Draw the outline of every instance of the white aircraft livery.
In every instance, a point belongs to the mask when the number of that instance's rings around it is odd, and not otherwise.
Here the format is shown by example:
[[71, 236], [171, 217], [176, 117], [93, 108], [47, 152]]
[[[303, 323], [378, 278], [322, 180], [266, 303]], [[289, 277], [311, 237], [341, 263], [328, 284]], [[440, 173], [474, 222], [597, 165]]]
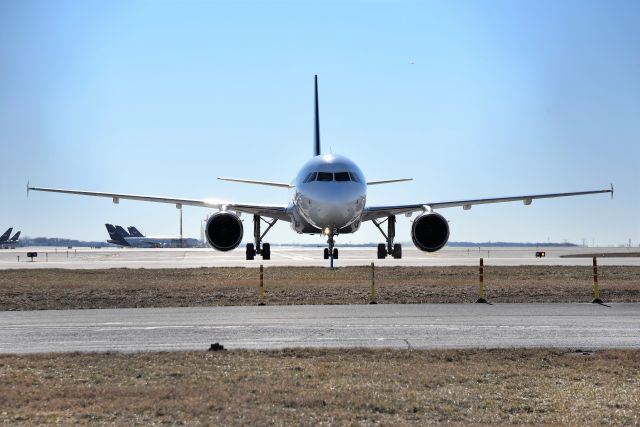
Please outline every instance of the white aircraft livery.
[[[31, 190], [111, 198], [116, 205], [122, 199], [173, 204], [179, 209], [186, 205], [216, 209], [218, 211], [209, 218], [206, 224], [205, 235], [210, 246], [221, 251], [229, 251], [238, 247], [242, 240], [244, 231], [240, 215], [244, 213], [253, 216], [253, 243], [246, 244], [246, 257], [249, 261], [259, 254], [266, 260], [271, 258], [270, 243], [263, 243], [263, 238], [278, 220], [289, 222], [293, 230], [300, 234], [318, 234], [327, 237], [327, 246], [324, 250], [324, 259], [338, 259], [338, 249], [334, 247], [336, 235], [356, 232], [364, 221], [371, 221], [380, 230], [386, 242], [378, 245], [377, 258], [391, 257], [402, 258], [402, 246], [394, 242], [396, 215], [420, 214], [412, 222], [411, 237], [416, 247], [423, 251], [434, 252], [445, 246], [449, 237], [449, 223], [437, 210], [445, 208], [458, 207], [468, 210], [474, 205], [518, 201], [530, 206], [534, 199], [540, 199], [603, 193], [613, 193], [613, 185], [607, 189], [575, 192], [464, 200], [385, 206], [366, 206], [367, 186], [412, 180], [410, 178], [381, 181], [367, 181], [363, 173], [354, 162], [343, 156], [332, 154], [321, 154], [319, 124], [318, 93], [317, 75], [315, 78], [315, 91], [314, 155], [300, 170], [292, 184], [267, 181], [230, 178], [217, 178], [221, 180], [294, 189], [294, 198], [286, 205], [264, 205], [177, 198], [50, 188], [32, 187], [27, 184], [27, 191]], [[262, 222], [266, 224], [266, 230], [261, 230]], [[386, 233], [382, 226], [386, 221]]]

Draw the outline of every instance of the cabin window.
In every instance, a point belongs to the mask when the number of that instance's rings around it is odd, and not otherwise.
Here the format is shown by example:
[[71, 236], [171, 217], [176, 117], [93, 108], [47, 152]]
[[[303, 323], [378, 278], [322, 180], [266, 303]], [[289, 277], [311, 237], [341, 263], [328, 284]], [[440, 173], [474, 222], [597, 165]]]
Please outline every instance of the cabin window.
[[317, 181], [327, 182], [333, 180], [333, 173], [327, 172], [318, 172], [317, 177]]
[[316, 178], [316, 172], [312, 172], [307, 175], [307, 176], [303, 181], [303, 183], [307, 183], [315, 180]]

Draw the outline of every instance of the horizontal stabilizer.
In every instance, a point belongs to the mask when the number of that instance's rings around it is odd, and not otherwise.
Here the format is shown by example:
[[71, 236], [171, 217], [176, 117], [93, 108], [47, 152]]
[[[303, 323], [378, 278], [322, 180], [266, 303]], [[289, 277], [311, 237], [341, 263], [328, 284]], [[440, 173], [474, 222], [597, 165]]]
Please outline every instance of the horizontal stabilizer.
[[217, 177], [218, 180], [234, 182], [254, 184], [261, 185], [277, 187], [286, 188], [291, 188], [295, 187], [291, 184], [274, 182], [269, 181], [255, 180], [237, 179], [233, 178]]
[[383, 180], [377, 181], [371, 181], [367, 182], [367, 185], [375, 185], [393, 183], [411, 181], [414, 179], [412, 178], [404, 178], [402, 179]]

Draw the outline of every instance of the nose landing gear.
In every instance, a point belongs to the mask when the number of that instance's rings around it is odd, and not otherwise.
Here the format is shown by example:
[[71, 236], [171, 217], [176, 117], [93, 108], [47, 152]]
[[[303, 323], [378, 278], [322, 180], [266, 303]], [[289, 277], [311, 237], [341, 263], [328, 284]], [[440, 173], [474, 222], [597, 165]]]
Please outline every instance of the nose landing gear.
[[338, 259], [338, 249], [334, 247], [335, 244], [334, 235], [337, 234], [335, 229], [326, 234], [329, 240], [327, 240], [328, 248], [324, 248], [324, 259], [330, 259], [330, 269], [333, 269], [333, 265], [334, 259]]
[[[256, 255], [261, 255], [264, 260], [270, 260], [270, 243], [262, 243], [262, 239], [278, 220], [274, 219], [269, 222], [258, 215], [253, 215], [254, 231], [254, 243], [248, 243], [246, 246], [246, 260], [253, 260]], [[265, 222], [268, 226], [265, 231], [261, 234], [260, 225], [261, 221]]]
[[[380, 221], [375, 219], [371, 221], [377, 227], [386, 240], [386, 244], [382, 243], [378, 244], [377, 249], [377, 259], [385, 259], [387, 255], [391, 255], [395, 259], [402, 259], [402, 248], [401, 244], [394, 244], [395, 232], [395, 225], [396, 219], [395, 215], [390, 215], [384, 220]], [[384, 232], [381, 226], [385, 222], [387, 222], [387, 233]]]

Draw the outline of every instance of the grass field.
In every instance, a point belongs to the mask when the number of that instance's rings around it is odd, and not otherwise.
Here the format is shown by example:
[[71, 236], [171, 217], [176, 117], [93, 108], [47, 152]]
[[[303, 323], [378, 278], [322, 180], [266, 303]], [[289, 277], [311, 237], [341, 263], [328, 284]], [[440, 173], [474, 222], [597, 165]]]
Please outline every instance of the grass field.
[[553, 350], [472, 350], [450, 351], [330, 350], [290, 350], [269, 352], [238, 351], [209, 353], [61, 354], [29, 356], [0, 356], [0, 424], [106, 424], [127, 425], [174, 424], [238, 425], [327, 424], [350, 425], [354, 424], [419, 425], [431, 423], [478, 424], [640, 425], [640, 351], [603, 351], [595, 353]]
[[[236, 268], [201, 268], [152, 270], [138, 269], [86, 270], [5, 270], [0, 275], [0, 310], [19, 310], [188, 306], [252, 305], [258, 302], [259, 273], [256, 269]], [[355, 304], [368, 302], [371, 270], [365, 267], [345, 267], [330, 271], [326, 268], [304, 267], [274, 267], [265, 269], [266, 300], [268, 304]], [[591, 267], [538, 266], [502, 267], [487, 266], [485, 270], [485, 283], [488, 300], [495, 302], [589, 302], [593, 297]], [[376, 267], [376, 280], [379, 303], [459, 303], [476, 301], [478, 294], [478, 267]], [[608, 266], [599, 268], [601, 297], [608, 302], [640, 302], [640, 267]]]

